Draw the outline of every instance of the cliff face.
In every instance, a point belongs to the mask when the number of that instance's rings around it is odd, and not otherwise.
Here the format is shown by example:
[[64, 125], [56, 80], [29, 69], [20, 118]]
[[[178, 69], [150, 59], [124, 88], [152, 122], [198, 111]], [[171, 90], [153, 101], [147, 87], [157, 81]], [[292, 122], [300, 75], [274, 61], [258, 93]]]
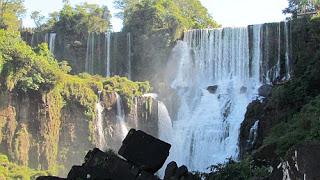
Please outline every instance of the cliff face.
[[[272, 172], [271, 179], [291, 178], [292, 179], [301, 179], [303, 174], [311, 179], [315, 178], [317, 173], [315, 170], [319, 153], [315, 151], [319, 145], [319, 136], [317, 135], [319, 131], [319, 81], [319, 40], [320, 34], [318, 29], [319, 23], [319, 18], [313, 19], [300, 19], [291, 22], [292, 39], [292, 57], [293, 71], [290, 81], [286, 82], [281, 82], [277, 81], [273, 87], [271, 94], [261, 100], [254, 101], [248, 106], [245, 119], [241, 126], [239, 140], [240, 154], [240, 158], [244, 158], [247, 155], [252, 155], [256, 161], [262, 164], [273, 167], [274, 171]], [[310, 159], [310, 157], [316, 157], [308, 162], [301, 159]], [[254, 142], [251, 138], [254, 133]]]
[[[85, 115], [85, 109], [80, 104], [69, 102], [61, 109], [54, 103], [55, 99], [45, 96], [41, 96], [37, 94], [19, 94], [6, 92], [2, 92], [0, 96], [0, 147], [0, 151], [8, 155], [10, 159], [19, 164], [28, 166], [35, 169], [52, 170], [56, 170], [60, 167], [59, 173], [64, 176], [65, 170], [70, 169], [72, 165], [83, 163], [81, 158], [92, 148], [96, 147], [97, 137], [96, 138], [95, 120], [92, 120]], [[157, 126], [158, 122], [157, 105], [157, 101], [147, 98], [139, 97], [131, 109], [125, 106], [126, 128], [136, 128], [144, 130], [158, 137]], [[111, 148], [115, 150], [120, 147], [122, 139], [117, 139], [119, 132], [114, 131], [118, 125], [116, 116], [117, 112], [115, 94], [110, 94], [102, 98], [103, 110], [103, 117], [105, 136], [107, 143], [106, 148]], [[151, 102], [152, 106], [148, 106]]]
[[55, 58], [61, 61], [67, 61], [72, 68], [72, 73], [76, 74], [84, 72], [92, 74], [98, 74], [103, 76], [110, 75], [129, 76], [130, 70], [130, 66], [129, 62], [133, 53], [131, 53], [131, 45], [132, 43], [130, 33], [92, 33], [70, 34], [65, 34], [65, 32], [35, 32], [21, 31], [21, 38], [31, 46], [34, 47], [41, 43], [48, 43], [50, 50], [55, 56]]

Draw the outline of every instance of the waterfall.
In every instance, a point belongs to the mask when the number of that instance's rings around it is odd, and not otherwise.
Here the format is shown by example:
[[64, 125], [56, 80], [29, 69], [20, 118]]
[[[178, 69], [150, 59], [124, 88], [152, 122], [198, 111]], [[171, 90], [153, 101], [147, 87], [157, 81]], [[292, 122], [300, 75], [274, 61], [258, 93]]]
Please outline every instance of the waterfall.
[[258, 120], [256, 121], [255, 121], [254, 125], [250, 128], [249, 137], [250, 138], [246, 141], [249, 143], [251, 144], [249, 145], [253, 145], [256, 141], [256, 140], [258, 133], [259, 120]]
[[171, 139], [170, 139], [173, 132], [172, 128], [172, 124], [170, 116], [168, 111], [164, 103], [160, 101], [158, 101], [158, 126], [159, 132], [158, 130], [159, 138], [162, 140], [167, 142], [171, 142]]
[[[255, 46], [254, 55], [252, 59], [252, 68], [253, 75], [250, 77], [249, 45], [248, 28], [230, 28], [207, 30], [192, 30], [185, 33], [185, 37], [183, 41], [178, 42], [174, 50], [183, 53], [178, 59], [170, 59], [178, 61], [178, 68], [175, 78], [171, 85], [177, 92], [180, 99], [180, 103], [177, 114], [177, 119], [173, 122], [172, 149], [172, 160], [176, 160], [180, 164], [186, 164], [191, 170], [198, 171], [206, 171], [208, 166], [223, 162], [230, 157], [237, 158], [238, 148], [237, 144], [240, 125], [244, 118], [247, 106], [256, 96], [258, 87], [260, 86], [259, 75], [260, 62], [261, 57], [260, 52], [260, 36], [261, 26], [254, 26], [255, 41]], [[208, 86], [216, 86], [218, 90], [214, 93], [207, 91]]]
[[105, 51], [106, 55], [105, 58], [106, 74], [107, 77], [110, 77], [111, 73], [110, 72], [110, 48], [111, 38], [111, 34], [112, 33], [109, 32], [105, 33], [105, 49], [106, 47]]
[[286, 76], [285, 79], [288, 80], [291, 78], [291, 64], [290, 51], [290, 47], [289, 40], [290, 42], [289, 35], [289, 23], [287, 22], [285, 22], [285, 43], [286, 47], [285, 58]]
[[116, 117], [120, 127], [121, 139], [122, 141], [125, 138], [128, 132], [128, 128], [125, 121], [125, 115], [124, 110], [122, 106], [122, 100], [120, 96], [116, 93], [116, 98], [117, 102], [116, 100], [117, 108], [117, 113]]
[[96, 124], [95, 126], [97, 134], [97, 142], [96, 146], [100, 149], [104, 151], [107, 146], [107, 145], [105, 137], [103, 122], [103, 118], [102, 114], [104, 109], [100, 102], [100, 93], [102, 92], [99, 92], [99, 100], [97, 104], [96, 102], [96, 114], [97, 112], [96, 119]]
[[56, 33], [50, 33], [49, 47], [49, 51], [50, 50], [52, 54], [54, 54], [55, 46]]
[[131, 33], [127, 33], [127, 41], [128, 55], [128, 79], [131, 80], [131, 59], [132, 55], [131, 48]]
[[88, 34], [87, 45], [86, 55], [85, 68], [85, 72], [87, 72], [93, 74], [94, 72], [94, 66], [93, 68], [94, 64], [95, 46], [95, 35], [94, 33], [90, 33]]
[[262, 65], [262, 50], [261, 52], [262, 46], [261, 37], [262, 27], [264, 26], [260, 25], [257, 25], [253, 26], [253, 46], [252, 50], [253, 58], [254, 59], [256, 60], [252, 62], [252, 65], [251, 70], [253, 79], [258, 80], [262, 80], [262, 77], [260, 77], [260, 68]]

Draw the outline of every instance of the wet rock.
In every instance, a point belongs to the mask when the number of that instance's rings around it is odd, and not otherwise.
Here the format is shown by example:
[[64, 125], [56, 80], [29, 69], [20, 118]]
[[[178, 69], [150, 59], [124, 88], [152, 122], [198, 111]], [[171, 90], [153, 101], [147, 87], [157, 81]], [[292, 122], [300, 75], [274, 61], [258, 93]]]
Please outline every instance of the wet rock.
[[173, 161], [174, 162], [170, 162], [167, 166], [165, 172], [164, 180], [199, 180], [201, 179], [197, 176], [189, 172], [188, 173], [188, 168], [185, 166], [184, 165], [178, 168], [177, 163]]
[[68, 179], [96, 179], [127, 180], [135, 180], [137, 175], [139, 174], [139, 170], [132, 165], [111, 152], [107, 153], [102, 152], [98, 148], [88, 152], [85, 158], [85, 163], [81, 166], [73, 166], [71, 170], [68, 175]]
[[286, 169], [291, 179], [302, 179], [315, 180], [319, 179], [320, 175], [320, 142], [307, 142], [305, 143], [294, 147], [289, 150], [286, 157], [286, 161], [287, 169]]
[[169, 177], [174, 177], [176, 172], [178, 168], [177, 163], [173, 161], [171, 162], [167, 165], [167, 166], [165, 170], [165, 173], [164, 180], [168, 180], [171, 178]]
[[171, 147], [171, 145], [147, 134], [142, 131], [138, 130], [131, 129], [126, 137], [123, 141], [123, 143], [118, 153], [128, 161], [145, 171], [153, 174], [159, 170], [163, 165], [165, 161], [169, 155], [169, 151]]
[[265, 85], [261, 86], [258, 90], [258, 94], [263, 97], [267, 97], [271, 94], [272, 90], [272, 86], [270, 85]]
[[179, 167], [176, 172], [175, 177], [180, 179], [181, 178], [187, 175], [188, 175], [188, 168], [187, 167], [183, 165], [184, 166]]
[[212, 86], [208, 86], [207, 89], [210, 93], [215, 94], [218, 88], [218, 85], [214, 85]]
[[240, 93], [243, 94], [247, 92], [247, 87], [243, 86], [240, 88]]

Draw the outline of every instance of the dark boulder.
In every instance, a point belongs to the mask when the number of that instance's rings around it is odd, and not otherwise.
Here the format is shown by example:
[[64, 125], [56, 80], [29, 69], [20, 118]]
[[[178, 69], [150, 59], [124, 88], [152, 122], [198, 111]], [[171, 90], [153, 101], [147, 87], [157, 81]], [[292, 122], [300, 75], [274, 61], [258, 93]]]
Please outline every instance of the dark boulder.
[[269, 85], [265, 84], [267, 85], [262, 85], [258, 90], [258, 94], [263, 97], [269, 97], [267, 96], [271, 95], [272, 90], [272, 86], [270, 85]]
[[240, 94], [245, 94], [247, 91], [247, 87], [243, 86], [240, 88]]
[[122, 159], [116, 155], [110, 152], [106, 153], [103, 152], [98, 149], [93, 150], [88, 152], [85, 158], [85, 163], [81, 166], [73, 166], [71, 170], [68, 175], [68, 179], [100, 179], [121, 180], [135, 180], [139, 173], [140, 173], [139, 169]]
[[170, 162], [167, 166], [165, 172], [164, 180], [200, 180], [200, 177], [193, 174], [189, 172], [188, 173], [188, 168], [185, 166], [184, 165], [178, 168], [177, 163], [173, 161], [174, 162]]
[[215, 94], [218, 88], [218, 85], [214, 85], [212, 86], [208, 86], [207, 89], [210, 93]]
[[152, 174], [158, 171], [163, 165], [169, 155], [169, 151], [171, 147], [171, 145], [147, 134], [142, 131], [138, 130], [131, 129], [126, 137], [123, 141], [123, 143], [118, 153], [128, 161], [132, 163], [143, 170]]
[[178, 168], [177, 163], [173, 161], [171, 162], [167, 165], [167, 166], [165, 170], [165, 173], [164, 180], [168, 180], [172, 177], [174, 177], [176, 172]]

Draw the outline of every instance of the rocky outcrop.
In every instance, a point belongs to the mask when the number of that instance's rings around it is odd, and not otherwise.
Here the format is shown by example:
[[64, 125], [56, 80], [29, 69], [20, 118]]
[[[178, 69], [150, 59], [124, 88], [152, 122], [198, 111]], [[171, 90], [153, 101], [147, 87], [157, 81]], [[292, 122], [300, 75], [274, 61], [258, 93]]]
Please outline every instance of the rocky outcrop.
[[[58, 98], [51, 94], [44, 95], [27, 93], [1, 92], [0, 97], [0, 152], [7, 155], [11, 159], [20, 165], [28, 166], [34, 169], [39, 169], [44, 170], [53, 169], [59, 165], [65, 166], [59, 171], [59, 175], [66, 176], [66, 169], [69, 169], [72, 165], [81, 163], [81, 159], [85, 154], [87, 150], [96, 147], [95, 127], [92, 118], [85, 114], [86, 109], [79, 104], [71, 101], [67, 102], [63, 106], [58, 103]], [[142, 129], [153, 134], [154, 136], [158, 137], [158, 118], [157, 101], [148, 98], [138, 97], [130, 107], [124, 100], [123, 104], [126, 126], [136, 128]], [[104, 107], [102, 114], [104, 125], [105, 134], [107, 141], [107, 148], [114, 149], [120, 147], [122, 139], [117, 140], [116, 136], [118, 132], [114, 131], [115, 127], [119, 126], [116, 118], [117, 110], [115, 95], [112, 93], [101, 96], [101, 103]]]
[[[241, 159], [242, 158], [248, 153], [250, 154], [253, 150], [262, 145], [263, 138], [262, 134], [263, 130], [262, 123], [262, 118], [261, 118], [264, 111], [264, 109], [265, 103], [258, 100], [254, 101], [248, 105], [246, 114], [245, 115], [245, 120], [242, 122], [240, 130], [239, 139], [239, 147], [240, 151], [239, 155]], [[257, 121], [259, 121], [258, 126], [257, 124], [256, 132], [252, 132], [254, 126]], [[254, 135], [254, 134], [251, 133], [255, 133], [255, 135], [254, 141], [250, 141], [250, 136]]]
[[307, 180], [315, 180], [319, 179], [320, 175], [319, 167], [320, 157], [320, 143], [318, 142], [306, 142], [306, 143], [299, 145], [296, 146], [290, 149], [287, 154], [286, 158], [284, 162], [282, 162], [281, 167], [283, 172], [283, 176], [291, 179], [294, 180], [306, 179]]
[[215, 94], [218, 88], [218, 86], [216, 85], [212, 85], [214, 86], [208, 86], [207, 89], [211, 94]]
[[272, 86], [271, 85], [265, 84], [266, 85], [262, 85], [258, 90], [259, 97], [260, 96], [265, 97], [269, 97], [267, 96], [271, 95], [272, 90]]

